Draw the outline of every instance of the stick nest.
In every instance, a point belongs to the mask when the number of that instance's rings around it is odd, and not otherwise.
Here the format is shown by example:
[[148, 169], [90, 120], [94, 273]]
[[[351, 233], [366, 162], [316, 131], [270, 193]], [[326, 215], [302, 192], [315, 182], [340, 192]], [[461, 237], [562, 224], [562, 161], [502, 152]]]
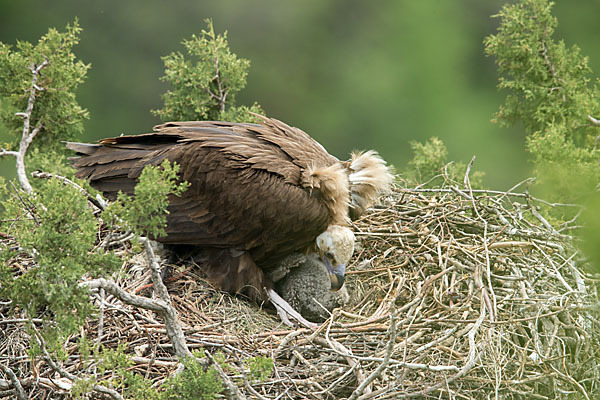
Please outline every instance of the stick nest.
[[[188, 346], [211, 353], [221, 352], [226, 362], [235, 367], [224, 369], [246, 398], [287, 399], [384, 398], [479, 399], [519, 399], [596, 398], [600, 393], [600, 334], [597, 281], [586, 269], [584, 260], [573, 245], [574, 239], [566, 234], [568, 227], [554, 228], [536, 211], [542, 203], [525, 194], [447, 189], [398, 189], [354, 225], [358, 249], [345, 277], [352, 300], [316, 330], [285, 328], [271, 311], [211, 288], [193, 267], [180, 266], [168, 288], [183, 324]], [[132, 369], [159, 384], [178, 368], [162, 321], [151, 311], [136, 309], [108, 296], [101, 301], [101, 317], [84, 327], [88, 338], [97, 339], [98, 333], [105, 348], [124, 344], [134, 363]], [[20, 320], [9, 320], [6, 305], [1, 306], [0, 362], [13, 370], [33, 398], [69, 398], [68, 390], [62, 389], [56, 374], [42, 361], [31, 362], [26, 353], [31, 341]], [[131, 293], [148, 282], [143, 257], [133, 258], [126, 266], [119, 284]], [[256, 355], [274, 359], [273, 373], [262, 382], [248, 378], [246, 360]], [[76, 336], [64, 343], [68, 356], [62, 366], [73, 374], [88, 374], [94, 369], [79, 360]], [[0, 369], [0, 398], [10, 395], [10, 379]]]

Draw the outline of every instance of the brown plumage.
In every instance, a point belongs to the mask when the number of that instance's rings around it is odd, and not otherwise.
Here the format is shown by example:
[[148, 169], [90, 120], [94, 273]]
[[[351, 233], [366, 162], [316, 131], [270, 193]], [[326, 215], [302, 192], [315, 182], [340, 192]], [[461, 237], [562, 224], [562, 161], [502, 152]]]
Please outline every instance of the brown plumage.
[[[222, 289], [231, 292], [244, 292], [255, 298], [263, 297], [263, 288], [272, 286], [262, 271], [275, 267], [279, 260], [293, 252], [312, 250], [329, 259], [334, 265], [347, 262], [353, 252], [353, 236], [347, 227], [351, 208], [353, 217], [359, 215], [392, 180], [384, 162], [373, 152], [353, 156], [349, 162], [341, 162], [305, 133], [274, 119], [262, 118], [262, 124], [219, 122], [172, 122], [156, 126], [153, 133], [134, 136], [122, 136], [103, 140], [98, 144], [67, 143], [67, 147], [78, 152], [79, 157], [74, 159], [77, 177], [88, 179], [93, 187], [103, 192], [107, 198], [114, 199], [119, 190], [132, 195], [137, 179], [146, 165], [159, 165], [165, 158], [180, 165], [180, 178], [192, 184], [181, 197], [170, 196], [167, 219], [166, 236], [156, 239], [166, 244], [193, 245], [202, 247], [204, 269], [209, 279]], [[315, 245], [315, 239], [321, 234], [323, 239]]]

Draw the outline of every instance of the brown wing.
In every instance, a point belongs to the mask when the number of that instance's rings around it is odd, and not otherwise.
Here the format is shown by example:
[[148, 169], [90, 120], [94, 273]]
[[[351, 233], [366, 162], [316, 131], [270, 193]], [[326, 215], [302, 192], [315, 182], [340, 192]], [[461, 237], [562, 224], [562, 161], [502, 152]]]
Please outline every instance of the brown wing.
[[[214, 121], [203, 121], [171, 122], [155, 126], [155, 131], [165, 134], [183, 135], [189, 140], [201, 140], [208, 146], [222, 147], [233, 153], [240, 151], [250, 157], [249, 162], [254, 163], [259, 162], [266, 154], [256, 153], [252, 155], [247, 153], [243, 147], [241, 139], [247, 139], [249, 144], [259, 142], [265, 145], [270, 144], [269, 148], [278, 148], [277, 159], [281, 160], [285, 159], [304, 170], [310, 167], [322, 167], [331, 165], [340, 162], [337, 158], [329, 154], [324, 147], [303, 131], [272, 118], [268, 118], [257, 114], [256, 116], [262, 119], [262, 124], [237, 123]], [[263, 158], [265, 165], [271, 164], [271, 160]], [[229, 135], [222, 135], [226, 130]]]
[[319, 196], [318, 190], [310, 191], [301, 186], [302, 175], [307, 165], [328, 165], [337, 161], [302, 131], [292, 129], [277, 121], [268, 120], [265, 125], [206, 122], [169, 123], [156, 127], [158, 133], [135, 136], [125, 136], [103, 140], [100, 145], [69, 144], [69, 147], [85, 155], [74, 162], [79, 177], [89, 179], [92, 185], [112, 197], [120, 190], [131, 194], [136, 180], [145, 165], [157, 165], [165, 159], [181, 164], [180, 177], [192, 184], [181, 197], [171, 197], [167, 222], [167, 237], [159, 239], [166, 243], [231, 248], [250, 251], [256, 262], [267, 262], [308, 246], [318, 234], [325, 230], [331, 219], [330, 213]]
[[303, 131], [297, 128], [288, 125], [278, 120], [257, 115], [263, 120], [263, 124], [256, 126], [255, 131], [262, 139], [276, 145], [288, 154], [300, 167], [305, 169], [311, 167], [324, 167], [340, 162], [337, 158], [329, 154], [320, 143], [316, 141]]
[[180, 158], [182, 178], [191, 183], [191, 187], [180, 198], [172, 198], [170, 203], [167, 230], [168, 236], [163, 240], [168, 243], [183, 243], [217, 247], [232, 247], [250, 251], [257, 262], [265, 258], [275, 259], [292, 251], [301, 249], [309, 245], [317, 235], [326, 229], [330, 217], [327, 209], [318, 199], [299, 186], [287, 182], [278, 174], [261, 169], [244, 167], [239, 160], [232, 160], [227, 154], [199, 149], [193, 143], [185, 147], [186, 152], [195, 153], [193, 158], [183, 154]]
[[148, 164], [157, 164], [144, 161], [150, 158], [155, 157], [170, 146], [176, 144], [179, 137], [172, 135], [161, 135], [150, 134], [135, 136], [124, 136], [117, 139], [123, 139], [121, 144], [109, 143], [109, 140], [101, 142], [101, 144], [91, 144], [67, 142], [67, 148], [76, 151], [79, 157], [72, 157], [73, 165], [77, 170], [75, 174], [76, 177], [89, 180], [92, 186], [96, 189], [103, 192], [108, 199], [114, 200], [119, 191], [129, 194], [133, 194], [136, 180], [144, 166]]

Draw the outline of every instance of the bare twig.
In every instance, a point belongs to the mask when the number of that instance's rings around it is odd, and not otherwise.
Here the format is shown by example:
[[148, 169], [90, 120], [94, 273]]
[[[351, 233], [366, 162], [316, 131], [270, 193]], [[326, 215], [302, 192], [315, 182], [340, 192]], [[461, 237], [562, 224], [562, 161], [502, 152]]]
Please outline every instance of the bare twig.
[[465, 171], [464, 182], [464, 187], [467, 188], [471, 189], [470, 186], [470, 181], [469, 177], [471, 169], [476, 158], [476, 157], [474, 154], [472, 158], [470, 161], [467, 166]]
[[104, 326], [104, 320], [105, 306], [104, 302], [105, 298], [105, 291], [102, 287], [99, 290], [99, 295], [100, 299], [99, 304], [99, 311], [98, 324], [96, 342], [99, 345], [102, 341], [103, 332]]
[[[42, 352], [42, 357], [51, 368], [61, 376], [70, 380], [72, 387], [72, 383], [80, 379], [79, 377], [67, 371], [56, 363], [52, 357], [48, 352], [46, 348], [45, 343], [39, 331], [34, 330], [34, 335]], [[93, 384], [92, 389], [100, 393], [106, 394], [115, 400], [124, 400], [122, 396], [118, 392], [103, 385], [97, 384]]]
[[173, 344], [175, 352], [180, 358], [193, 356], [187, 346], [185, 336], [176, 312], [171, 303], [171, 299], [161, 277], [160, 267], [157, 261], [152, 248], [148, 239], [142, 238], [142, 242], [144, 245], [146, 257], [147, 257], [154, 287], [158, 295], [165, 307], [162, 309], [161, 314], [165, 321], [165, 325], [167, 330], [167, 334]]
[[[579, 204], [549, 202], [545, 200], [532, 196], [528, 193], [521, 193], [513, 192], [514, 188], [518, 186], [516, 185], [507, 191], [490, 190], [482, 189], [473, 189], [472, 192], [478, 194], [483, 194], [491, 196], [498, 195], [503, 195], [501, 198], [505, 196], [520, 198], [530, 198], [535, 201], [551, 207], [565, 207], [582, 208], [583, 206]], [[448, 193], [457, 192], [453, 186], [449, 188], [411, 188], [401, 189], [402, 192], [409, 193]], [[530, 182], [534, 179], [531, 178], [520, 183], [519, 185], [524, 183]]]
[[213, 79], [217, 84], [219, 95], [215, 96], [219, 104], [220, 111], [223, 112], [225, 111], [227, 92], [223, 90], [221, 80], [219, 65], [219, 61], [218, 52], [216, 44], [216, 41], [213, 41], [213, 46], [215, 57], [214, 64], [215, 62], [215, 75]]
[[45, 179], [57, 179], [63, 182], [63, 183], [71, 186], [78, 190], [79, 192], [87, 197], [88, 201], [98, 208], [100, 210], [105, 210], [105, 205], [101, 203], [81, 186], [69, 179], [65, 177], [59, 175], [41, 171], [35, 171], [31, 173], [32, 177], [36, 178]]
[[231, 380], [216, 361], [212, 355], [208, 352], [205, 352], [206, 356], [210, 361], [212, 365], [216, 370], [224, 384], [226, 389], [226, 395], [227, 399], [234, 400], [243, 400], [247, 398], [240, 392], [238, 388]]
[[8, 367], [1, 363], [0, 364], [0, 369], [4, 374], [8, 375], [16, 394], [18, 400], [27, 400], [27, 395], [25, 392], [21, 383], [13, 371]]
[[17, 188], [13, 183], [14, 182], [10, 181], [9, 182], [16, 195], [23, 206], [23, 207], [28, 213], [31, 218], [32, 218], [36, 225], [40, 224], [35, 207], [31, 202], [29, 199], [25, 200]]
[[263, 396], [257, 391], [256, 391], [248, 380], [246, 374], [242, 374], [242, 375], [246, 389], [253, 395], [260, 400], [267, 400], [267, 398]]
[[600, 120], [593, 117], [594, 116], [588, 115], [587, 117], [590, 122], [594, 125], [596, 126], [600, 126]]
[[33, 189], [28, 180], [25, 167], [25, 155], [31, 143], [44, 126], [40, 123], [31, 130], [31, 120], [37, 93], [45, 89], [37, 85], [40, 71], [49, 64], [47, 57], [40, 65], [31, 64], [30, 69], [32, 76], [32, 84], [30, 89], [26, 111], [15, 114], [23, 118], [23, 130], [18, 152], [0, 149], [0, 156], [6, 155], [10, 155], [14, 156], [16, 160], [17, 176], [22, 189], [27, 193], [31, 193]]
[[349, 398], [349, 400], [355, 400], [360, 396], [367, 386], [371, 384], [376, 378], [380, 378], [382, 373], [387, 367], [393, 352], [394, 346], [396, 339], [396, 329], [395, 312], [390, 313], [390, 320], [389, 337], [384, 358], [377, 368], [355, 389]]
[[[316, 329], [282, 329], [277, 319], [248, 302], [214, 290], [192, 269], [187, 268], [169, 288], [169, 295], [185, 333], [187, 348], [201, 348], [212, 355], [217, 348], [222, 352], [225, 364], [239, 366], [241, 357], [266, 356], [274, 360], [273, 374], [264, 382], [250, 381], [244, 369], [234, 375], [221, 364], [230, 381], [246, 398], [346, 398], [354, 388], [365, 387], [357, 399], [438, 398], [484, 399], [487, 395], [511, 398], [552, 398], [556, 391], [585, 393], [593, 399], [597, 387], [588, 371], [598, 371], [597, 340], [600, 312], [596, 306], [599, 281], [582, 269], [585, 262], [568, 235], [554, 235], [523, 201], [529, 194], [515, 192], [518, 185], [506, 192], [467, 190], [460, 185], [455, 191], [446, 186], [435, 190], [400, 188], [354, 224], [361, 242], [348, 268], [358, 273], [346, 275], [351, 302]], [[109, 348], [125, 340], [136, 350], [131, 369], [148, 377], [156, 388], [181, 365], [174, 353], [166, 324], [157, 321], [155, 314], [163, 315], [166, 305], [158, 291], [156, 300], [131, 295], [148, 276], [123, 273], [119, 279], [120, 292], [107, 288], [104, 302], [102, 343]], [[28, 357], [24, 351], [15, 351], [3, 344], [15, 340], [23, 329], [14, 329], [11, 320], [0, 320], [1, 332], [11, 339], [0, 343], [0, 354], [31, 396], [67, 390], [73, 382], [66, 378], [57, 379], [61, 386], [48, 386], [43, 379], [56, 373], [45, 363], [37, 364], [38, 387], [19, 375], [27, 367]], [[82, 368], [75, 338], [66, 340], [63, 369], [79, 376]], [[24, 273], [35, 265], [24, 255], [7, 261], [16, 274]], [[129, 296], [135, 301], [151, 301], [146, 310], [117, 299]], [[84, 329], [92, 336], [98, 331], [100, 321], [89, 321]], [[8, 377], [0, 383], [0, 397], [7, 388], [15, 396]], [[396, 341], [390, 341], [392, 313], [395, 319]], [[105, 287], [96, 280], [84, 284], [91, 287]], [[109, 231], [100, 231], [99, 242], [105, 241]], [[116, 243], [112, 249], [125, 252], [125, 245]], [[3, 237], [2, 242], [12, 243], [15, 239]], [[529, 198], [533, 206], [543, 204]]]

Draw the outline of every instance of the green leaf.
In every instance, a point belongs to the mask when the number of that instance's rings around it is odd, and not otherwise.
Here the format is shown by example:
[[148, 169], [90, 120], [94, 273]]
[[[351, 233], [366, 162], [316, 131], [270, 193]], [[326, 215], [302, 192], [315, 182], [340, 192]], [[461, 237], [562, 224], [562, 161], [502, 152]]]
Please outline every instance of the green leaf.
[[[488, 37], [484, 40], [486, 53], [495, 56], [500, 76], [498, 87], [507, 93], [505, 101], [496, 115], [496, 121], [505, 124], [522, 123], [527, 134], [527, 149], [531, 156], [537, 181], [534, 190], [541, 191], [544, 197], [554, 202], [576, 202], [597, 188], [600, 176], [600, 166], [598, 162], [597, 138], [600, 133], [599, 128], [588, 120], [589, 116], [600, 115], [600, 100], [598, 82], [591, 84], [591, 70], [588, 65], [588, 61], [577, 46], [569, 47], [562, 41], [553, 37], [558, 22], [551, 12], [553, 3], [546, 0], [522, 0], [512, 4], [506, 5], [496, 17], [500, 19], [500, 25], [496, 34]], [[558, 219], [571, 217], [557, 214]]]
[[[121, 263], [114, 254], [94, 249], [98, 227], [98, 223], [87, 203], [87, 198], [74, 188], [52, 178], [43, 184], [34, 196], [15, 190], [5, 193], [4, 211], [0, 228], [13, 237], [33, 263], [23, 270], [13, 270], [13, 263], [3, 262], [0, 266], [0, 298], [11, 298], [13, 307], [21, 308], [32, 318], [43, 312], [43, 319], [52, 319], [53, 323], [44, 328], [43, 334], [47, 340], [50, 348], [60, 349], [61, 339], [75, 332], [95, 310], [89, 298], [88, 290], [77, 283], [86, 274], [108, 274], [116, 270]], [[0, 248], [0, 253], [6, 261], [16, 253], [9, 248]]]
[[76, 100], [75, 93], [78, 87], [84, 80], [90, 65], [78, 60], [73, 52], [73, 47], [78, 43], [81, 30], [76, 19], [73, 24], [68, 25], [63, 33], [51, 28], [35, 45], [27, 42], [18, 42], [15, 48], [0, 42], [0, 97], [2, 104], [0, 108], [0, 122], [6, 127], [13, 138], [13, 149], [20, 140], [23, 128], [23, 119], [14, 113], [26, 111], [33, 83], [33, 75], [30, 68], [48, 62], [47, 66], [41, 69], [36, 84], [39, 90], [35, 90], [35, 101], [30, 123], [32, 129], [40, 125], [40, 131], [32, 145], [41, 148], [46, 152], [51, 151], [66, 152], [61, 141], [73, 139], [83, 131], [83, 121], [89, 117], [88, 111], [81, 107]]
[[182, 41], [189, 59], [178, 51], [164, 57], [165, 73], [161, 79], [171, 85], [172, 89], [163, 94], [164, 105], [162, 109], [151, 111], [164, 121], [203, 120], [223, 120], [239, 122], [255, 121], [250, 112], [261, 113], [261, 109], [256, 103], [250, 107], [236, 106], [235, 101], [237, 93], [245, 87], [250, 64], [248, 60], [238, 57], [230, 51], [227, 40], [227, 32], [221, 35], [215, 34], [212, 21], [206, 20], [208, 30], [203, 30], [199, 36], [194, 35], [189, 39]]

